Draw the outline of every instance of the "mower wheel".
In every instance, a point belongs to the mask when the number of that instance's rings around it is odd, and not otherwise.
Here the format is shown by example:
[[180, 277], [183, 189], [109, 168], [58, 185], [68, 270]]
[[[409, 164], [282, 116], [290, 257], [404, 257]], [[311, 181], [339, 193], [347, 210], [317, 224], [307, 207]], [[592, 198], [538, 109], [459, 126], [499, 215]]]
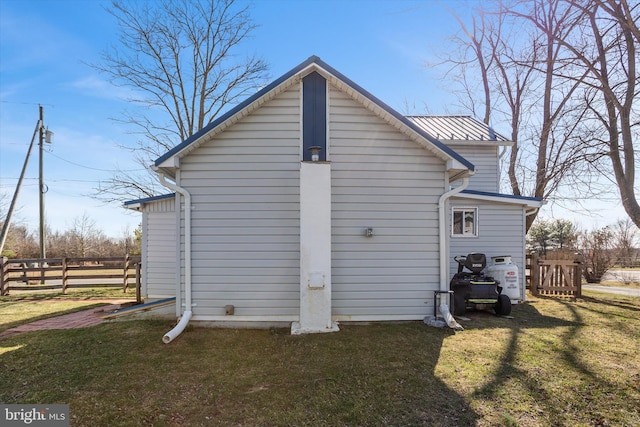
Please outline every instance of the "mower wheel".
[[511, 303], [510, 299], [507, 295], [501, 294], [498, 296], [498, 300], [495, 306], [495, 311], [496, 315], [505, 316], [510, 314], [511, 310]]
[[466, 312], [466, 307], [465, 296], [463, 293], [459, 292], [458, 293], [454, 293], [454, 301], [453, 314], [456, 316], [463, 316]]

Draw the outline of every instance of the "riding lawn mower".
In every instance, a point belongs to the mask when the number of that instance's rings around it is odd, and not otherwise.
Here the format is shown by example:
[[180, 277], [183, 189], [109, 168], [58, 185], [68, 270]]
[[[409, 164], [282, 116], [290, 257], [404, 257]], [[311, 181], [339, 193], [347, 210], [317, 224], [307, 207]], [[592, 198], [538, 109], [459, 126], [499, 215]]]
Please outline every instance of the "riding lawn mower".
[[465, 314], [468, 309], [493, 309], [497, 315], [509, 315], [511, 311], [511, 302], [510, 297], [502, 293], [503, 288], [500, 285], [499, 281], [485, 274], [486, 260], [485, 254], [477, 253], [473, 253], [466, 256], [457, 256], [453, 258], [458, 264], [458, 269], [456, 274], [451, 278], [450, 287], [454, 294], [453, 314], [459, 316]]

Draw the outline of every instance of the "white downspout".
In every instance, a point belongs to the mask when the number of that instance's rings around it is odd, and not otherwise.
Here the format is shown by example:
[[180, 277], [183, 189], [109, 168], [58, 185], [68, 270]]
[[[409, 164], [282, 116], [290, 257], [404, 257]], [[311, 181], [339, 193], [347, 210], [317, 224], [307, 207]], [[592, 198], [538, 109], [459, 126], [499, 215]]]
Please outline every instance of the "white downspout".
[[[167, 181], [163, 173], [156, 170], [158, 174], [159, 180], [162, 185], [180, 194], [184, 197], [185, 209], [185, 309], [180, 320], [176, 326], [162, 337], [162, 341], [166, 344], [170, 343], [174, 339], [183, 332], [192, 316], [191, 267], [191, 197], [188, 191], [174, 183]], [[179, 303], [180, 297], [175, 300]]]
[[[446, 211], [445, 204], [448, 199], [466, 189], [469, 183], [469, 178], [465, 176], [461, 185], [441, 195], [438, 203], [439, 215], [440, 270], [440, 290], [445, 292], [449, 290], [448, 276], [449, 274], [448, 262], [449, 254], [447, 242]], [[440, 293], [440, 312], [448, 326], [453, 329], [461, 331], [465, 329], [454, 319], [448, 306], [449, 293]]]

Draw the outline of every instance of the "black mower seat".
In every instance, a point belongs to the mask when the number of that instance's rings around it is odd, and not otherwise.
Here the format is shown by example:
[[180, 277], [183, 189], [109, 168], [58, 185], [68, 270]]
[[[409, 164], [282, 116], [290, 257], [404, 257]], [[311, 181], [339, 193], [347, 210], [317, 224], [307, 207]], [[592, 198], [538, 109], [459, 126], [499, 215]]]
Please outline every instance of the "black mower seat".
[[464, 266], [474, 274], [479, 274], [485, 269], [486, 265], [486, 258], [485, 254], [479, 253], [473, 253], [467, 255]]

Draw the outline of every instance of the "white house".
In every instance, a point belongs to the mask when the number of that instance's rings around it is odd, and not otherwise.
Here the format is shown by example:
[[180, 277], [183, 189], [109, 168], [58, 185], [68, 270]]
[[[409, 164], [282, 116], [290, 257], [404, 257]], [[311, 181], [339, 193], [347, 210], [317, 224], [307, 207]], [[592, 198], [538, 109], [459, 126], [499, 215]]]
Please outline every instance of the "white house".
[[[125, 206], [143, 212], [143, 292], [146, 301], [175, 296], [179, 325], [164, 337], [167, 343], [190, 321], [222, 325], [291, 325], [292, 333], [337, 331], [337, 322], [356, 321], [420, 320], [434, 313], [434, 292], [447, 290], [455, 267], [451, 256], [477, 251], [492, 255], [511, 255], [522, 270], [524, 261], [525, 220], [527, 213], [541, 206], [542, 200], [498, 194], [498, 157], [500, 148], [511, 143], [471, 117], [404, 117], [317, 57], [311, 57], [156, 160], [153, 169], [172, 194], [127, 202]], [[443, 293], [437, 309], [454, 325]], [[459, 226], [464, 217], [468, 226]]]

